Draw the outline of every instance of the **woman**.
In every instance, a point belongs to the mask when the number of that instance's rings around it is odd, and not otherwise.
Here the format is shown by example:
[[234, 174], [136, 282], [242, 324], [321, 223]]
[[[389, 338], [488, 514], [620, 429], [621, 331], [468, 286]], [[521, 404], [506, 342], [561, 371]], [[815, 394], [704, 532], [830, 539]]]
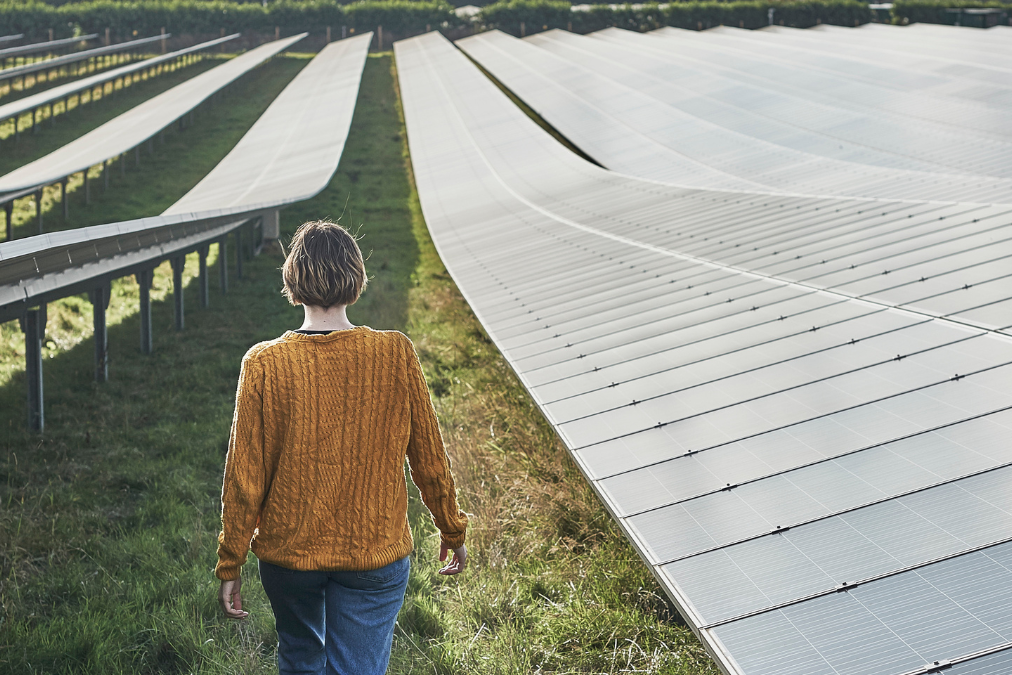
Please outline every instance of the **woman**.
[[454, 558], [439, 573], [459, 574], [466, 566], [466, 516], [457, 506], [454, 483], [422, 372], [410, 340], [401, 333], [351, 325], [345, 308], [356, 301], [366, 284], [364, 261], [355, 239], [337, 223], [307, 222], [298, 229], [282, 269], [285, 295], [293, 305], [303, 305], [306, 318], [301, 328], [252, 347], [243, 359], [223, 483], [222, 520], [216, 575], [221, 581], [219, 599], [227, 617], [241, 619], [248, 615], [242, 608], [240, 569], [250, 549], [258, 556], [261, 581], [274, 611], [279, 639], [279, 673], [384, 674], [389, 660], [394, 623], [406, 589], [412, 540], [407, 520], [407, 493], [403, 465], [407, 457], [413, 479], [441, 534], [441, 562], [452, 549]]

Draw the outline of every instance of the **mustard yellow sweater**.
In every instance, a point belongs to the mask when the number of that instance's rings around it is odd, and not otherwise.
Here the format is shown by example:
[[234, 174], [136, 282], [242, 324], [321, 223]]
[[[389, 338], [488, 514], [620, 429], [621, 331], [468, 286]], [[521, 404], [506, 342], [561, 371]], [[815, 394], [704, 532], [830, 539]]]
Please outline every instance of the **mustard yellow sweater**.
[[408, 522], [404, 461], [407, 456], [412, 477], [445, 543], [455, 549], [464, 543], [467, 518], [457, 505], [454, 483], [421, 367], [409, 338], [398, 332], [359, 327], [323, 335], [306, 335], [292, 332], [252, 347], [243, 359], [222, 489], [222, 519], [216, 576], [223, 580], [237, 579], [249, 549], [266, 562], [297, 570], [371, 570], [408, 556], [413, 547]]

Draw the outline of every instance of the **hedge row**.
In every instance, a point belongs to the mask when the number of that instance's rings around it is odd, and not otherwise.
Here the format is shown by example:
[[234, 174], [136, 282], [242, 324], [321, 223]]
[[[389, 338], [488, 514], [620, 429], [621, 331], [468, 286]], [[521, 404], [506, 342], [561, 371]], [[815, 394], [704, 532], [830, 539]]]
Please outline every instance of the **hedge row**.
[[[174, 34], [217, 34], [220, 30], [272, 32], [278, 26], [285, 35], [303, 31], [321, 32], [327, 25], [338, 31], [342, 25], [360, 32], [381, 26], [389, 33], [400, 37], [423, 32], [426, 28], [463, 29], [468, 24], [454, 15], [452, 6], [442, 1], [362, 0], [343, 5], [337, 0], [273, 0], [266, 5], [218, 0], [154, 0], [119, 2], [112, 0], [94, 0], [57, 6], [36, 2], [0, 3], [0, 34], [21, 33], [40, 39], [52, 28], [57, 38], [84, 33], [103, 33], [107, 27], [118, 41], [132, 35], [156, 35], [162, 27]], [[853, 26], [871, 20], [868, 5], [854, 0], [824, 0], [812, 2], [700, 1], [616, 7], [597, 5], [586, 11], [573, 11], [569, 3], [550, 0], [506, 0], [484, 7], [477, 18], [478, 27], [496, 28], [517, 35], [523, 23], [527, 32], [535, 32], [544, 28], [569, 28], [584, 33], [612, 26], [642, 31], [668, 25], [691, 29], [705, 28], [722, 24], [757, 28], [768, 24], [768, 8], [774, 8], [774, 22], [790, 26], [806, 27], [821, 23]]]
[[917, 22], [943, 24], [951, 24], [955, 21], [953, 15], [945, 10], [960, 8], [966, 9], [993, 8], [1012, 13], [1012, 2], [1004, 2], [989, 0], [947, 0], [943, 2], [934, 2], [919, 0], [899, 0], [893, 3], [892, 14], [894, 23], [912, 23]]
[[774, 23], [807, 28], [820, 23], [851, 26], [869, 22], [871, 15], [868, 4], [852, 0], [829, 0], [812, 2], [710, 1], [679, 2], [663, 5], [649, 4], [638, 7], [626, 5], [614, 9], [606, 5], [591, 6], [587, 11], [572, 11], [569, 3], [550, 0], [509, 0], [484, 7], [477, 18], [489, 28], [496, 28], [515, 35], [519, 34], [521, 21], [527, 33], [549, 28], [571, 29], [576, 32], [585, 33], [613, 26], [638, 31], [652, 30], [664, 26], [672, 26], [689, 29], [707, 28], [720, 25], [739, 26], [753, 29], [768, 25], [770, 8], [774, 8]]
[[259, 3], [244, 3], [216, 0], [149, 0], [142, 2], [118, 2], [111, 0], [95, 0], [58, 6], [35, 2], [0, 3], [0, 34], [23, 33], [30, 37], [43, 38], [51, 27], [58, 38], [84, 33], [103, 33], [108, 26], [115, 39], [124, 39], [136, 30], [139, 35], [156, 35], [163, 26], [172, 34], [216, 34], [222, 29], [229, 33], [246, 30], [271, 32], [278, 26], [285, 35], [303, 31], [321, 32], [328, 25], [339, 31], [342, 25], [360, 31], [382, 26], [386, 30], [401, 34], [421, 33], [428, 24], [434, 28], [460, 23], [449, 4], [440, 1], [368, 0], [342, 5], [333, 0], [270, 1], [265, 8]]

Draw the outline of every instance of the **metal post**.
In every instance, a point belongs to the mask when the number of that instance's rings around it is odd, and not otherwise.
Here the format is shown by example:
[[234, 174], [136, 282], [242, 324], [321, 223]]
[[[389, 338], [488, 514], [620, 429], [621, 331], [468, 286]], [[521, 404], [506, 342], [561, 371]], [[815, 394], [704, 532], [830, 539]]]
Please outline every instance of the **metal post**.
[[269, 240], [278, 240], [280, 235], [279, 209], [274, 209], [264, 213], [262, 217], [262, 238], [264, 241]]
[[155, 152], [154, 147], [154, 137], [152, 137], [148, 139], [148, 146], [149, 154], [153, 156]]
[[34, 193], [37, 214], [38, 230], [40, 235], [44, 233], [43, 224], [42, 202], [43, 192], [41, 188]]
[[32, 133], [37, 135], [38, 131], [38, 116], [39, 108], [35, 108], [33, 111], [33, 120]]
[[378, 39], [378, 51], [383, 51], [383, 30], [381, 25], [377, 27]]
[[110, 286], [103, 286], [93, 289], [90, 293], [90, 298], [93, 305], [94, 332], [95, 344], [95, 379], [99, 382], [108, 382], [108, 367], [106, 310], [108, 306], [110, 291]]
[[83, 177], [85, 197], [85, 201], [86, 205], [90, 205], [90, 182], [89, 177], [90, 167], [83, 170]]
[[138, 167], [140, 166], [140, 145], [136, 146], [135, 147], [135, 166]]
[[153, 270], [145, 270], [137, 273], [136, 277], [140, 290], [140, 334], [141, 352], [144, 354], [151, 354], [153, 350], [152, 323], [150, 293], [153, 277]]
[[198, 250], [199, 266], [199, 275], [200, 301], [201, 307], [206, 308], [209, 306], [209, 283], [207, 265], [208, 246], [203, 246]]
[[14, 209], [13, 199], [4, 205], [5, 208], [6, 220], [7, 240], [10, 241], [14, 239], [13, 220], [13, 207]]
[[173, 272], [173, 293], [174, 303], [175, 325], [177, 331], [182, 331], [184, 328], [184, 302], [183, 281], [182, 277], [185, 261], [185, 254], [171, 260], [171, 264]]
[[221, 238], [218, 242], [218, 255], [219, 277], [220, 290], [224, 295], [228, 290], [228, 276], [227, 253], [227, 236]]
[[66, 177], [60, 182], [61, 190], [61, 201], [62, 205], [64, 222], [67, 223], [69, 220], [69, 206], [67, 198], [67, 186], [68, 178]]
[[161, 53], [164, 54], [166, 53], [166, 41], [165, 34], [166, 32], [164, 27], [161, 27]]
[[238, 279], [243, 279], [243, 246], [242, 227], [235, 229], [236, 249], [236, 270]]
[[341, 30], [342, 39], [345, 39], [347, 36], [347, 27], [346, 25], [342, 25], [342, 32]]
[[46, 305], [42, 304], [39, 308], [28, 310], [22, 326], [25, 334], [26, 349], [27, 412], [29, 430], [42, 432], [44, 425], [42, 361], [41, 346], [45, 332], [46, 318]]
[[103, 191], [107, 192], [109, 188], [109, 176], [110, 160], [108, 159], [103, 162], [103, 176], [104, 186]]
[[331, 26], [328, 25], [326, 28], [326, 42], [329, 44], [331, 41]]

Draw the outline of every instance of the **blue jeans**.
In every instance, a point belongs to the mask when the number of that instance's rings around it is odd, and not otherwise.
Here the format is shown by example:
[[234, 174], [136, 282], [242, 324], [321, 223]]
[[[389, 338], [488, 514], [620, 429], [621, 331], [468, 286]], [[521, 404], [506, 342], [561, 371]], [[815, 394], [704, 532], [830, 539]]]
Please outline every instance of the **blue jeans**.
[[403, 600], [407, 584], [410, 564], [409, 556], [384, 567], [369, 571], [295, 571], [259, 560], [260, 577], [274, 612], [279, 641], [278, 662], [280, 675], [384, 675], [389, 662], [395, 621]]

